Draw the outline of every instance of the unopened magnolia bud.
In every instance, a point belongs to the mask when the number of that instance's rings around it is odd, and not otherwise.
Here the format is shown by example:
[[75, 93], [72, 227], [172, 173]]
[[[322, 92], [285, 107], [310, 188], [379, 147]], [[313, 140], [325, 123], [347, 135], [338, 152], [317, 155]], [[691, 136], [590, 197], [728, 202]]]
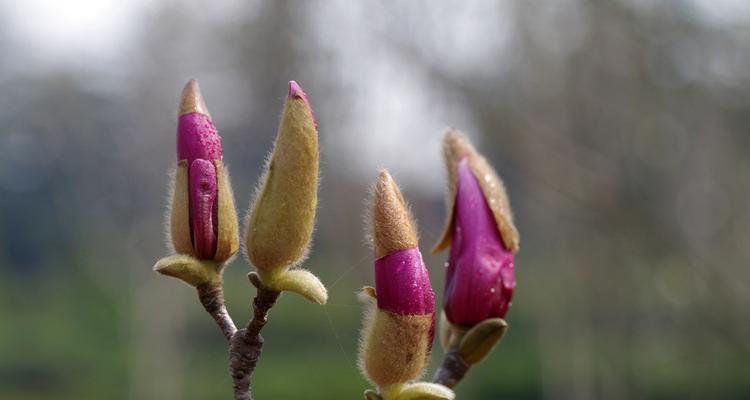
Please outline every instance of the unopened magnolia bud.
[[270, 158], [260, 188], [248, 215], [246, 238], [246, 250], [248, 258], [256, 267], [265, 280], [267, 276], [280, 273], [303, 260], [308, 250], [314, 226], [317, 200], [319, 152], [317, 130], [312, 111], [305, 95], [296, 83], [292, 80], [273, 152]]
[[515, 286], [514, 267], [514, 253], [518, 248], [518, 233], [514, 226], [504, 186], [485, 159], [479, 155], [467, 139], [455, 131], [449, 131], [446, 135], [444, 146], [450, 186], [450, 216], [443, 239], [436, 249], [451, 245], [446, 278], [444, 308], [447, 319], [455, 328], [465, 328], [473, 326], [489, 318], [501, 318], [507, 313]]
[[[360, 367], [367, 378], [381, 388], [404, 384], [420, 376], [423, 371], [431, 346], [434, 332], [434, 297], [426, 268], [417, 247], [416, 230], [407, 206], [397, 186], [387, 171], [382, 171], [373, 193], [372, 216], [372, 235], [376, 256], [375, 265], [376, 287], [365, 289], [360, 297], [368, 304], [361, 336], [359, 358]], [[398, 398], [384, 395], [385, 399]]]
[[270, 158], [260, 187], [248, 214], [245, 247], [248, 258], [258, 270], [257, 278], [268, 288], [279, 291], [289, 291], [297, 293], [314, 303], [325, 304], [327, 300], [327, 290], [316, 276], [305, 270], [290, 268], [303, 261], [307, 254], [314, 226], [317, 201], [319, 155], [317, 129], [313, 114], [305, 94], [296, 82], [290, 81], [288, 96], [273, 151]]
[[448, 319], [451, 323], [463, 326], [472, 326], [488, 318], [503, 318], [507, 312], [511, 302], [515, 285], [513, 253], [505, 248], [501, 236], [476, 177], [471, 173], [466, 157], [458, 164], [457, 187], [454, 216], [454, 230], [446, 275], [444, 307]]
[[193, 256], [198, 259], [216, 261], [220, 267], [239, 250], [239, 233], [233, 195], [227, 174], [221, 160], [222, 154], [220, 138], [210, 118], [196, 81], [192, 80], [186, 84], [181, 100], [177, 132], [177, 145], [178, 165], [175, 173], [170, 216], [170, 230], [173, 247], [177, 253]]

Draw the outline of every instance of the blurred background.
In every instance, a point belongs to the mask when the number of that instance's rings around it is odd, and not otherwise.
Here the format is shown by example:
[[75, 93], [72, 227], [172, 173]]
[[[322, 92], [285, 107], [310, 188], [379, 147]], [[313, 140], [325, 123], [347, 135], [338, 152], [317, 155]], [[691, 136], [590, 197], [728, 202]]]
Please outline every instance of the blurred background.
[[[354, 291], [373, 282], [371, 252], [364, 238], [364, 201], [381, 165], [392, 170], [420, 222], [423, 253], [438, 239], [444, 216], [445, 174], [439, 146], [443, 131], [452, 125], [466, 132], [506, 181], [522, 240], [516, 264], [518, 286], [508, 321], [512, 329], [489, 359], [474, 368], [457, 389], [459, 399], [750, 399], [750, 2], [743, 0], [554, 0], [432, 2], [424, 1], [188, 1], [0, 0], [0, 399], [226, 399], [232, 395], [225, 341], [188, 286], [152, 272], [154, 261], [167, 254], [163, 227], [169, 169], [174, 167], [176, 114], [180, 92], [188, 78], [197, 78], [220, 133], [242, 216], [274, 138], [289, 79], [297, 80], [308, 93], [320, 128], [323, 176], [317, 230], [307, 267], [319, 274], [331, 292], [326, 307], [314, 306], [292, 295], [282, 296], [264, 333], [267, 343], [253, 382], [257, 399], [356, 399], [369, 386], [355, 368], [361, 309]], [[240, 257], [225, 271], [228, 306], [238, 324], [247, 322], [253, 290], [246, 280], [248, 267]], [[426, 257], [436, 291], [442, 292], [445, 254]], [[443, 355], [436, 345], [428, 377]]]

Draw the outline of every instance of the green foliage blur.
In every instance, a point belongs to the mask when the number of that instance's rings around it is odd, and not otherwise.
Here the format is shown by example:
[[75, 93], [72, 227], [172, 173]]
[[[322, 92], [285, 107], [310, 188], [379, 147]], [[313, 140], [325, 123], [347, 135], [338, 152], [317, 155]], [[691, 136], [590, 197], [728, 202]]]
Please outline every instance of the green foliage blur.
[[[355, 367], [361, 311], [354, 292], [373, 283], [372, 260], [363, 219], [370, 187], [381, 165], [389, 168], [402, 187], [419, 221], [422, 247], [436, 293], [442, 291], [445, 254], [426, 256], [443, 227], [445, 175], [439, 141], [448, 125], [464, 130], [504, 177], [521, 235], [521, 250], [516, 261], [518, 287], [508, 319], [511, 329], [498, 348], [457, 387], [458, 399], [750, 399], [750, 131], [750, 9], [740, 0], [609, 1], [407, 2], [292, 1], [118, 2], [107, 14], [102, 2], [70, 1], [62, 12], [43, 2], [0, 2], [0, 255], [0, 399], [226, 399], [232, 396], [225, 341], [189, 286], [153, 273], [150, 266], [167, 253], [163, 225], [168, 175], [175, 162], [176, 109], [181, 88], [190, 77], [198, 79], [222, 140], [242, 217], [274, 138], [288, 80], [297, 80], [308, 94], [321, 131], [322, 173], [319, 215], [311, 256], [304, 266], [319, 275], [330, 291], [329, 304], [320, 308], [288, 293], [280, 299], [263, 334], [267, 341], [252, 385], [257, 399], [356, 399], [369, 386]], [[240, 256], [226, 269], [227, 306], [239, 325], [248, 321], [253, 290], [245, 277], [250, 268]], [[93, 19], [55, 30], [67, 18], [86, 14]], [[443, 353], [436, 344], [426, 376], [431, 376]], [[121, 28], [117, 37], [105, 33], [109, 24]]]

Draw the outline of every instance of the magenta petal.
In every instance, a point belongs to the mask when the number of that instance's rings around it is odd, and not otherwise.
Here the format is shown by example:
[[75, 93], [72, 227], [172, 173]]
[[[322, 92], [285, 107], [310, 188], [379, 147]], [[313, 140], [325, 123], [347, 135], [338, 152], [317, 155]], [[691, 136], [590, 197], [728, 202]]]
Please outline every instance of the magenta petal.
[[460, 230], [467, 244], [474, 244], [483, 238], [493, 239], [500, 237], [494, 216], [488, 205], [481, 187], [477, 179], [468, 164], [467, 158], [463, 158], [459, 163], [458, 167], [455, 210], [456, 216], [456, 220], [455, 229]]
[[445, 287], [445, 312], [450, 321], [459, 325], [471, 326], [488, 318], [504, 317], [509, 308], [515, 286], [514, 267], [514, 254], [505, 248], [494, 218], [477, 179], [469, 168], [467, 160], [463, 159], [458, 166], [458, 172], [453, 236]]
[[177, 135], [177, 150], [178, 160], [188, 160], [188, 166], [196, 159], [213, 160], [220, 160], [222, 156], [221, 139], [209, 116], [201, 113], [194, 112], [186, 114], [180, 116], [178, 120]]
[[375, 261], [375, 280], [378, 308], [400, 315], [422, 315], [434, 313], [435, 308], [433, 291], [430, 283], [429, 276], [420, 252], [416, 247], [399, 251], [380, 258]]
[[307, 99], [306, 95], [302, 89], [296, 81], [292, 80], [293, 81], [289, 81], [289, 84], [288, 97], [292, 98], [295, 97], [301, 98], [305, 100]]
[[215, 167], [212, 162], [202, 159], [195, 159], [190, 166], [189, 171], [190, 214], [193, 242], [198, 258], [203, 259], [213, 259], [216, 250], [217, 226], [217, 180]]

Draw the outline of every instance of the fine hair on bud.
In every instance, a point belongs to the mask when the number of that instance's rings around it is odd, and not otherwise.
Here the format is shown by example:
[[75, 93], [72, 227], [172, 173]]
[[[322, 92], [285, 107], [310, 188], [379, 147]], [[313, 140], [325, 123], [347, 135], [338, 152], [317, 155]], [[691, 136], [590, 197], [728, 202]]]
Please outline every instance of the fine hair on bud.
[[370, 201], [367, 208], [369, 214], [365, 217], [366, 235], [376, 254], [376, 258], [401, 250], [417, 247], [418, 241], [417, 225], [409, 206], [396, 182], [386, 169], [381, 169], [377, 181], [371, 188]]
[[378, 309], [375, 300], [370, 294], [358, 296], [366, 303], [359, 345], [359, 355], [358, 364], [364, 376], [373, 384], [381, 387], [408, 382], [418, 378], [423, 374], [429, 352], [429, 333], [432, 322], [432, 315], [399, 315]]
[[175, 193], [177, 168], [173, 167], [168, 170], [167, 175], [168, 182], [167, 185], [167, 193], [165, 198], [166, 204], [165, 210], [163, 216], [163, 230], [164, 238], [168, 251], [173, 254], [177, 252], [174, 243], [172, 231], [172, 222], [171, 224]]
[[214, 259], [219, 262], [224, 263], [231, 262], [238, 251], [240, 246], [239, 235], [239, 226], [235, 204], [234, 194], [232, 189], [230, 175], [228, 169], [221, 161], [215, 160], [214, 162], [217, 173], [218, 191], [217, 212], [219, 231], [218, 229], [217, 246], [216, 253]]
[[170, 240], [169, 240], [171, 251], [181, 254], [195, 255], [191, 236], [188, 182], [188, 170], [187, 161], [181, 159], [173, 170], [170, 181], [170, 192], [168, 209], [168, 218], [167, 223]]

